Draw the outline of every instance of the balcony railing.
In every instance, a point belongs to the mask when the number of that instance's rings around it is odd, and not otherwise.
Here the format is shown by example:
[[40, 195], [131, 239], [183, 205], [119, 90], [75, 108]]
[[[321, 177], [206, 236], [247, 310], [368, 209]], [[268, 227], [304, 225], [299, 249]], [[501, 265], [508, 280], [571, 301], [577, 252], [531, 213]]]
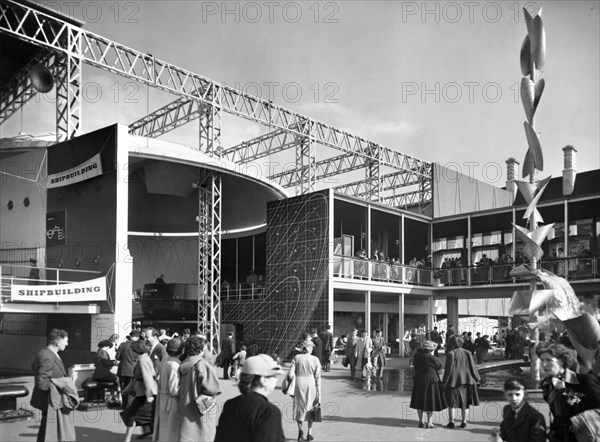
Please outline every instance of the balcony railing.
[[[422, 267], [414, 267], [400, 264], [366, 260], [353, 257], [335, 255], [334, 260], [334, 276], [345, 278], [428, 286], [449, 286], [503, 284], [523, 281], [509, 275], [515, 264], [494, 264], [490, 266], [473, 266], [467, 267], [431, 269]], [[588, 258], [573, 257], [561, 259], [542, 261], [541, 267], [550, 271], [571, 281], [598, 278], [600, 269], [600, 257], [594, 257]]]
[[263, 284], [251, 283], [230, 283], [226, 284], [223, 284], [220, 291], [222, 301], [230, 301], [253, 300], [263, 298], [265, 295], [265, 289]]

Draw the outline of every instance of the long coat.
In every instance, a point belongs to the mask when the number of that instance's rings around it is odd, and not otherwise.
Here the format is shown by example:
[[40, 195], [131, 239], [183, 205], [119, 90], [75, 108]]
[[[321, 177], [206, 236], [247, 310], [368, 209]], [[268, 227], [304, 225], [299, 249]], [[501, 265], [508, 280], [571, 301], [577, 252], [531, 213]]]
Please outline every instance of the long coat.
[[355, 352], [355, 356], [357, 360], [357, 368], [362, 371], [363, 367], [363, 361], [369, 359], [373, 346], [371, 338], [367, 336], [363, 338], [361, 337], [358, 341], [356, 345]]
[[32, 407], [46, 412], [48, 408], [50, 381], [51, 378], [57, 378], [66, 377], [67, 373], [60, 357], [55, 352], [48, 348], [42, 348], [36, 355], [31, 366], [34, 372], [34, 386], [30, 403]]
[[532, 407], [529, 403], [525, 402], [515, 419], [510, 405], [505, 406], [503, 412], [503, 419], [500, 426], [500, 435], [503, 440], [507, 442], [546, 442], [546, 430], [545, 419], [543, 415]]
[[159, 378], [153, 441], [169, 442], [179, 440], [180, 423], [179, 408], [179, 389], [180, 387], [179, 370], [181, 363], [178, 357], [174, 356], [170, 356], [161, 363]]
[[446, 357], [444, 376], [443, 383], [449, 388], [455, 388], [464, 385], [474, 385], [480, 381], [480, 377], [475, 365], [472, 354], [461, 347], [457, 347], [448, 353]]
[[199, 355], [195, 355], [187, 358], [181, 365], [179, 369], [180, 381], [180, 387], [179, 402], [181, 423], [180, 428], [179, 441], [213, 441], [216, 434], [216, 414], [211, 411], [202, 416], [199, 413], [194, 402], [197, 397], [201, 395], [205, 395], [214, 397], [221, 393], [221, 387], [214, 368]]

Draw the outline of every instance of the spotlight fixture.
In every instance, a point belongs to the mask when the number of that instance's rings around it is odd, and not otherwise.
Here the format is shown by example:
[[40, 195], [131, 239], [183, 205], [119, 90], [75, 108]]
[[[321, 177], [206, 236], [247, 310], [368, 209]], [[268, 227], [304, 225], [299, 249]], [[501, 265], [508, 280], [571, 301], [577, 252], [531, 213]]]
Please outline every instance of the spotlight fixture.
[[27, 207], [30, 205], [30, 199], [27, 197], [26, 197], [23, 202], [24, 206]]
[[7, 204], [8, 209], [11, 210], [13, 209], [14, 205], [13, 201], [11, 200], [9, 200]]

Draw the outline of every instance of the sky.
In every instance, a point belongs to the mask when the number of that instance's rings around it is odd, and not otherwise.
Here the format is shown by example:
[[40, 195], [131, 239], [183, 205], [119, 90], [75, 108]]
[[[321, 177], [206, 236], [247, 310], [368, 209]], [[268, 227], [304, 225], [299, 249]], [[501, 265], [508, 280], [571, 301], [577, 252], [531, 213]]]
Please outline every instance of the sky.
[[[546, 162], [540, 177], [562, 175], [564, 146], [570, 144], [578, 150], [577, 169], [582, 171], [600, 168], [600, 1], [479, 2], [343, 1], [270, 2], [156, 1], [93, 2], [47, 1], [45, 6], [86, 22], [83, 28], [214, 80], [242, 89], [292, 110], [428, 162], [437, 162], [500, 187], [505, 184], [506, 159], [512, 156], [522, 163], [528, 146], [523, 126], [525, 115], [517, 92], [522, 76], [518, 57], [526, 31], [522, 7], [535, 14], [541, 6], [547, 41], [546, 65], [540, 75], [547, 83], [536, 113], [535, 123]], [[117, 122], [128, 124], [177, 97], [85, 65], [84, 78], [83, 131], [89, 131]], [[53, 111], [52, 99], [41, 97], [5, 123], [0, 136], [14, 136], [20, 131], [35, 133], [55, 130], [46, 114]], [[222, 143], [226, 148], [264, 133], [269, 129], [238, 118], [224, 117]], [[193, 124], [168, 134], [165, 138], [197, 146], [197, 126]], [[317, 158], [333, 154], [326, 149], [318, 147]]]

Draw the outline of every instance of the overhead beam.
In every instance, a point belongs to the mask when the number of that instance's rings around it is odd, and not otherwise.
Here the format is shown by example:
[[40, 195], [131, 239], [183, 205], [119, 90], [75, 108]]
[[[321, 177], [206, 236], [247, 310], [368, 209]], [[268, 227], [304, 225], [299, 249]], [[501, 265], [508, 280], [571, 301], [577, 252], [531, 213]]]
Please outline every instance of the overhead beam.
[[[395, 172], [381, 176], [381, 191], [383, 192], [418, 184], [422, 181], [419, 177], [416, 177], [412, 174], [405, 172]], [[340, 192], [358, 197], [364, 197], [370, 194], [370, 179], [365, 179], [335, 187], [335, 190]]]
[[[214, 81], [144, 53], [82, 29], [70, 23], [11, 0], [0, 0], [0, 31], [16, 38], [79, 58], [86, 63], [169, 92], [215, 106], [224, 111], [265, 125], [290, 131], [309, 138], [319, 144], [379, 161], [383, 165], [420, 174], [430, 178], [426, 171], [429, 165], [421, 160], [382, 146], [334, 127], [309, 118], [268, 101], [237, 90], [229, 86]], [[377, 155], [372, 157], [376, 149]]]
[[243, 164], [251, 162], [294, 147], [300, 144], [305, 137], [299, 135], [286, 129], [276, 129], [276, 130], [223, 150], [223, 157], [228, 160], [239, 164]]
[[[315, 181], [323, 180], [338, 175], [360, 169], [364, 167], [364, 162], [362, 158], [352, 154], [343, 154], [338, 156], [315, 162], [314, 169]], [[291, 163], [284, 171], [270, 176], [269, 179], [286, 188], [297, 186], [303, 184], [298, 182], [298, 178], [295, 163]]]

